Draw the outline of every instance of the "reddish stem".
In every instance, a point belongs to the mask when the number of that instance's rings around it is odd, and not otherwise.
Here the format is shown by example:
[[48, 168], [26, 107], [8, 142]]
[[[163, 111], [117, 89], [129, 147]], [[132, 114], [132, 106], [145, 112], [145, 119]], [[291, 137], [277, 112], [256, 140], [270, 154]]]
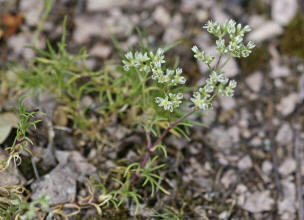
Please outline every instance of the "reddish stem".
[[[144, 168], [148, 161], [154, 149], [162, 140], [168, 133], [168, 132], [182, 121], [199, 109], [195, 108], [174, 122], [170, 124], [168, 128], [164, 130], [160, 137], [152, 144], [151, 143], [150, 131], [146, 131], [147, 145], [147, 151], [141, 163], [141, 168]], [[130, 185], [136, 181], [140, 175], [138, 172], [132, 176], [130, 180]]]

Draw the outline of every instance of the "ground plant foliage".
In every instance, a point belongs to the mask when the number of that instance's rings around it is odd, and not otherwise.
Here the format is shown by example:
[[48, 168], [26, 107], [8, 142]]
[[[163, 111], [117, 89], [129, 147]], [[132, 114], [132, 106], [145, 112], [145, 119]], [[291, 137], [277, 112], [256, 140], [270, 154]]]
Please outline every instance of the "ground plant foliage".
[[265, 1], [187, 1], [157, 1], [127, 0], [116, 1], [80, 0], [27, 0], [11, 1], [1, 0], [0, 8], [0, 220], [21, 219], [177, 219], [304, 219], [304, 208], [302, 183], [304, 134], [303, 130], [304, 68], [301, 46], [304, 4], [296, 0]]

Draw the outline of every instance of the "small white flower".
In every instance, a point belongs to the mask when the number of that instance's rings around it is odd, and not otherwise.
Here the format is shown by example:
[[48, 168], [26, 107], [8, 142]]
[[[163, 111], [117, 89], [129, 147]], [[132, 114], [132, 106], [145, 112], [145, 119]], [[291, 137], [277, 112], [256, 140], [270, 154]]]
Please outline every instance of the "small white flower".
[[157, 97], [155, 102], [157, 103], [159, 107], [163, 107], [165, 111], [166, 110], [169, 110], [171, 112], [173, 111], [173, 107], [172, 102], [168, 100], [168, 96], [164, 97], [166, 98]]
[[176, 95], [177, 99], [183, 99], [183, 94], [181, 93], [179, 93]]
[[183, 94], [182, 93], [174, 94], [173, 93], [169, 93], [170, 101], [172, 102], [173, 108], [175, 108], [179, 107], [182, 102], [181, 99], [183, 98]]
[[228, 86], [232, 88], [236, 88], [237, 84], [238, 83], [234, 80], [230, 80], [229, 85]]
[[251, 51], [246, 49], [243, 49], [241, 53], [242, 55], [242, 57], [248, 57], [250, 55]]
[[140, 71], [143, 72], [150, 72], [151, 70], [149, 66], [150, 65], [143, 65], [140, 67]]
[[166, 75], [170, 76], [170, 77], [174, 75], [174, 70], [168, 69], [166, 71]]
[[246, 25], [243, 29], [244, 32], [250, 32], [251, 30], [250, 26], [248, 25]]
[[168, 75], [160, 75], [158, 78], [158, 82], [160, 83], [164, 83], [169, 82], [170, 79]]
[[221, 75], [222, 74], [215, 72], [217, 71], [213, 71], [211, 75], [210, 74], [210, 78], [213, 83], [213, 84], [218, 82]]
[[177, 74], [175, 75], [180, 75], [182, 73], [182, 69], [181, 68], [177, 68], [175, 72]]
[[200, 52], [197, 46], [195, 44], [192, 48], [192, 51], [196, 54]]
[[251, 41], [249, 41], [247, 45], [247, 46], [249, 49], [253, 49], [255, 46], [255, 44]]
[[158, 48], [156, 54], [158, 56], [162, 56], [164, 54], [164, 50], [162, 48]]
[[153, 80], [157, 80], [159, 77], [163, 76], [163, 72], [161, 68], [155, 68], [153, 69], [152, 70], [152, 78]]
[[212, 83], [208, 83], [208, 81], [204, 87], [204, 92], [208, 93], [212, 93], [214, 90], [214, 85]]
[[210, 104], [206, 98], [202, 98], [200, 93], [198, 92], [194, 92], [193, 96], [194, 97], [190, 99], [194, 104], [197, 107], [203, 110], [206, 110], [211, 108], [211, 102]]
[[225, 45], [225, 40], [223, 39], [220, 39], [216, 40], [216, 42], [217, 50], [221, 53], [225, 53], [226, 50]]
[[128, 60], [132, 60], [133, 58], [133, 54], [130, 50], [129, 52], [125, 54], [125, 56]]
[[150, 59], [147, 54], [147, 53], [142, 54], [141, 52], [135, 52], [135, 59], [140, 62], [143, 63], [149, 60]]
[[240, 32], [242, 28], [242, 26], [239, 22], [239, 24], [237, 24], [236, 29], [237, 27], [237, 32]]
[[186, 81], [185, 77], [181, 76], [180, 75], [178, 82], [180, 84], [185, 84], [186, 82]]

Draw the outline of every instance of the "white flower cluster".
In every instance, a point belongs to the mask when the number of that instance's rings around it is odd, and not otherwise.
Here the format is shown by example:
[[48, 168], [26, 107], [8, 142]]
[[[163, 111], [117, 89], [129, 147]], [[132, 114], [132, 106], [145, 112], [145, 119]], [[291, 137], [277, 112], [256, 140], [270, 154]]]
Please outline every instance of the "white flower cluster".
[[[161, 47], [154, 53], [152, 52], [148, 53], [144, 53], [136, 51], [135, 53], [129, 52], [125, 55], [125, 60], [122, 61], [124, 65], [124, 70], [129, 71], [132, 67], [139, 71], [148, 73], [152, 73], [151, 78], [160, 84], [164, 84], [168, 88], [173, 87], [179, 85], [185, 84], [186, 80], [182, 75], [182, 68], [176, 68], [175, 70], [169, 69], [163, 70], [162, 65], [165, 61], [164, 51]], [[155, 101], [159, 106], [171, 112], [181, 104], [183, 96], [181, 93], [176, 94], [170, 93], [163, 98], [158, 96]]]
[[[208, 21], [206, 25], [203, 26], [203, 28], [207, 29], [208, 32], [212, 34], [218, 38], [216, 41], [217, 50], [222, 54], [228, 54], [233, 57], [238, 57], [238, 58], [250, 56], [248, 55], [252, 52], [251, 51], [255, 46], [254, 42], [249, 41], [246, 46], [243, 42], [244, 38], [244, 36], [246, 33], [251, 31], [251, 28], [247, 25], [242, 28], [242, 24], [236, 24], [235, 20], [230, 19], [232, 20], [227, 21], [222, 24], [218, 24], [218, 23], [212, 21]], [[229, 42], [227, 43], [226, 44], [225, 37], [227, 33], [229, 37]]]
[[183, 95], [182, 93], [172, 94], [174, 93], [169, 93], [169, 95], [166, 95], [165, 98], [159, 97], [156, 98], [156, 102], [158, 105], [158, 106], [162, 107], [166, 110], [170, 110], [168, 111], [173, 112], [174, 108], [175, 108], [179, 107], [182, 102], [181, 100], [183, 99]]
[[[200, 88], [198, 92], [194, 92], [193, 97], [191, 100], [197, 108], [205, 110], [212, 108], [212, 100], [217, 93], [227, 96], [234, 96], [234, 90], [237, 84], [235, 80], [229, 80], [224, 74], [220, 72], [219, 62], [220, 57], [217, 64], [212, 69], [210, 65], [215, 58], [214, 56], [207, 56], [204, 51], [200, 51], [197, 46], [193, 46], [192, 50], [194, 53], [194, 57], [199, 60], [204, 62], [208, 66], [211, 71], [211, 73], [209, 77], [202, 88]], [[203, 28], [207, 29], [207, 31], [217, 37], [216, 43], [217, 49], [220, 52], [221, 56], [226, 54], [232, 57], [236, 57], [240, 58], [249, 56], [251, 50], [255, 47], [254, 43], [250, 42], [246, 45], [243, 44], [244, 35], [251, 30], [247, 24], [243, 29], [241, 24], [237, 24], [232, 19], [221, 24], [215, 22], [209, 21]], [[227, 44], [225, 40], [228, 33], [229, 37], [229, 41]]]
[[193, 46], [192, 49], [192, 50], [195, 54], [194, 57], [199, 60], [202, 61], [207, 64], [207, 65], [212, 63], [212, 61], [216, 58], [213, 56], [207, 56], [205, 53], [205, 51], [200, 51], [197, 46]]
[[233, 96], [234, 90], [236, 86], [236, 81], [232, 80], [231, 79], [228, 85], [228, 83], [229, 79], [222, 74], [215, 71], [213, 71], [210, 75], [205, 84], [202, 88], [199, 89], [199, 92], [194, 92], [193, 97], [191, 100], [194, 104], [197, 107], [203, 110], [205, 110], [212, 109], [211, 96], [217, 90], [220, 94], [228, 96]]
[[[247, 24], [243, 28], [241, 24], [236, 24], [235, 20], [229, 20], [221, 24], [209, 20], [204, 27], [210, 33], [217, 37], [216, 44], [217, 50], [221, 53], [215, 66], [211, 67], [211, 63], [215, 60], [215, 56], [207, 55], [204, 51], [200, 51], [197, 46], [193, 46], [192, 50], [196, 59], [204, 62], [208, 67], [211, 73], [203, 86], [198, 91], [194, 92], [193, 96], [190, 100], [194, 103], [195, 107], [205, 110], [212, 108], [212, 100], [218, 93], [227, 96], [233, 96], [236, 85], [236, 81], [230, 80], [221, 72], [221, 68], [228, 62], [231, 57], [235, 57], [240, 58], [249, 56], [252, 50], [256, 45], [252, 42], [248, 42], [246, 46], [243, 42], [245, 34], [251, 30]], [[180, 85], [185, 84], [186, 80], [182, 75], [182, 68], [171, 69], [163, 68], [162, 66], [165, 62], [164, 50], [160, 48], [155, 52], [128, 52], [125, 56], [125, 60], [123, 60], [124, 68], [128, 72], [132, 67], [137, 71], [143, 72], [151, 74], [151, 77], [164, 92], [164, 97], [156, 97], [155, 102], [165, 110], [173, 112], [174, 108], [179, 107], [182, 102], [183, 94], [179, 93], [173, 94], [171, 88]], [[223, 55], [228, 55], [226, 62], [222, 65], [219, 64]]]

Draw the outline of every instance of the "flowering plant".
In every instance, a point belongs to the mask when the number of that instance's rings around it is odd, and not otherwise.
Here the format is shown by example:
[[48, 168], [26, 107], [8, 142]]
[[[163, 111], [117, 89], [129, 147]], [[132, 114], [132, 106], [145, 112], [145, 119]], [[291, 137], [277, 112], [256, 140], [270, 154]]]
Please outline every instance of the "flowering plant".
[[[223, 67], [228, 63], [231, 58], [241, 58], [249, 56], [255, 45], [251, 42], [244, 44], [244, 35], [252, 29], [247, 25], [243, 27], [232, 20], [220, 24], [210, 21], [202, 27], [217, 38], [216, 42], [217, 56], [207, 54], [195, 45], [191, 48], [197, 60], [206, 64], [210, 73], [207, 79], [197, 90], [193, 91], [193, 96], [185, 102], [192, 102], [190, 109], [184, 113], [181, 107], [184, 97], [186, 78], [182, 75], [183, 71], [180, 67], [168, 68], [166, 64], [165, 54], [166, 50], [162, 48], [158, 48], [155, 52], [147, 50], [126, 53], [123, 60], [123, 69], [127, 72], [136, 72], [136, 76], [140, 79], [142, 91], [142, 110], [144, 113], [144, 120], [142, 125], [146, 133], [147, 145], [147, 150], [141, 163], [134, 163], [127, 167], [125, 172], [126, 182], [120, 184], [125, 193], [135, 181], [140, 178], [144, 179], [143, 187], [150, 182], [153, 194], [155, 186], [164, 192], [168, 193], [158, 182], [163, 179], [154, 172], [165, 165], [152, 166], [156, 161], [157, 156], [151, 159], [151, 155], [156, 149], [160, 148], [166, 156], [166, 148], [160, 143], [169, 132], [175, 133], [172, 130], [178, 131], [184, 134], [182, 130], [178, 125], [192, 125], [184, 122], [187, 117], [200, 110], [205, 110], [212, 109], [212, 103], [217, 95], [233, 96], [237, 84], [236, 81], [228, 78], [223, 71]], [[155, 129], [162, 121], [164, 130], [160, 133], [160, 129]], [[151, 132], [156, 136], [156, 140], [152, 143]], [[158, 113], [162, 116], [167, 112], [166, 117], [157, 118]], [[133, 198], [138, 202], [138, 196], [133, 195]], [[156, 103], [156, 109], [152, 108]], [[125, 199], [128, 196], [120, 196]]]

